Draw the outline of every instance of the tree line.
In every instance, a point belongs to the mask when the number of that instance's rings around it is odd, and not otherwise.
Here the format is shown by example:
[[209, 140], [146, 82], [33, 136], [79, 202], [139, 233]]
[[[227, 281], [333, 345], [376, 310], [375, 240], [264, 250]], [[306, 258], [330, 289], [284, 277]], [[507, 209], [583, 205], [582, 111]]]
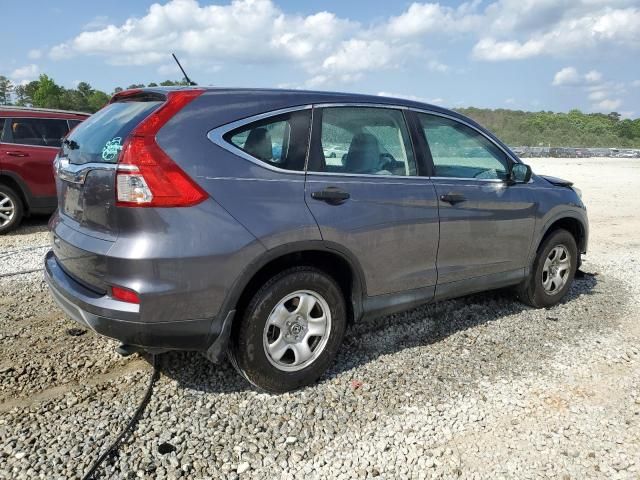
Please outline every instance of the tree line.
[[589, 147], [617, 147], [640, 148], [640, 119], [621, 119], [620, 113], [584, 113], [579, 110], [572, 110], [567, 113], [560, 113], [548, 111], [530, 112], [502, 109], [491, 110], [470, 107], [456, 110], [470, 117], [493, 132], [507, 144], [514, 146]]
[[[38, 79], [22, 85], [13, 85], [11, 81], [4, 76], [0, 76], [0, 105], [30, 106], [44, 108], [52, 108], [93, 113], [106, 105], [112, 95], [123, 90], [123, 87], [117, 87], [109, 94], [94, 88], [87, 82], [79, 82], [76, 88], [69, 89], [57, 84], [51, 77], [43, 74]], [[158, 84], [153, 82], [146, 85], [147, 87], [189, 85], [184, 79], [179, 81], [166, 80]], [[131, 84], [126, 89], [143, 88], [145, 84]]]
[[[620, 113], [584, 113], [578, 110], [572, 110], [567, 113], [560, 113], [548, 111], [530, 112], [502, 109], [483, 109], [471, 107], [457, 110], [472, 118], [493, 132], [507, 144], [515, 146], [588, 147], [625, 147], [640, 148], [640, 119], [621, 119]], [[36, 80], [23, 85], [13, 85], [5, 76], [0, 76], [0, 104], [64, 109], [92, 113], [102, 108], [113, 94], [123, 90], [120, 86], [109, 94], [93, 88], [88, 82], [80, 82], [76, 88], [68, 89], [56, 84], [52, 78], [43, 74]], [[166, 80], [159, 83], [148, 83], [147, 87], [185, 85], [189, 85], [185, 78], [178, 81]], [[145, 87], [145, 84], [130, 84], [127, 89]]]

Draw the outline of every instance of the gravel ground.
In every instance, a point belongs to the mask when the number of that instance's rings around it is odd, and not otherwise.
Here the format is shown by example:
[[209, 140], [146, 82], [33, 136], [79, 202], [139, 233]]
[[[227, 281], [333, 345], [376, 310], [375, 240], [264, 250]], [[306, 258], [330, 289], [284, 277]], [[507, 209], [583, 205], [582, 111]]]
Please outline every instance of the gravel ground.
[[[104, 478], [455, 478], [640, 479], [640, 288], [635, 280], [640, 273], [640, 199], [635, 192], [640, 176], [640, 161], [609, 159], [528, 159], [536, 171], [573, 179], [581, 187], [590, 210], [592, 238], [584, 269], [589, 274], [575, 281], [567, 301], [550, 310], [534, 310], [520, 305], [504, 290], [436, 304], [352, 327], [335, 365], [319, 384], [297, 392], [276, 396], [260, 393], [240, 378], [228, 363], [213, 367], [197, 354], [171, 353], [159, 356], [162, 373], [141, 422], [101, 472]], [[114, 352], [115, 342], [81, 330], [52, 303], [38, 272], [0, 278], [0, 478], [78, 478], [126, 423], [142, 397], [152, 370], [147, 359], [136, 355], [123, 360]], [[0, 237], [0, 274], [37, 268], [46, 248], [22, 249], [47, 245], [46, 220], [36, 219], [10, 236]]]

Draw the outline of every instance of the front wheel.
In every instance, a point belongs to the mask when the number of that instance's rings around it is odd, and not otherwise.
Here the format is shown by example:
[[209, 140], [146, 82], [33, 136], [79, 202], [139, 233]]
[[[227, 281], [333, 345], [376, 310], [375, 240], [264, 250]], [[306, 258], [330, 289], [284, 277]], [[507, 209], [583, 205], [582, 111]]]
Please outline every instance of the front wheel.
[[346, 312], [345, 301], [341, 290], [332, 277], [317, 269], [310, 267], [296, 267], [280, 273], [267, 282], [252, 298], [235, 330], [230, 347], [231, 360], [242, 375], [254, 385], [269, 392], [280, 393], [296, 389], [313, 383], [323, 374], [335, 357], [343, 339], [346, 323]]
[[578, 255], [576, 242], [572, 234], [565, 230], [560, 229], [555, 231], [545, 239], [539, 249], [529, 276], [518, 289], [518, 296], [521, 301], [536, 308], [550, 307], [559, 303], [568, 291], [574, 278], [578, 263]]

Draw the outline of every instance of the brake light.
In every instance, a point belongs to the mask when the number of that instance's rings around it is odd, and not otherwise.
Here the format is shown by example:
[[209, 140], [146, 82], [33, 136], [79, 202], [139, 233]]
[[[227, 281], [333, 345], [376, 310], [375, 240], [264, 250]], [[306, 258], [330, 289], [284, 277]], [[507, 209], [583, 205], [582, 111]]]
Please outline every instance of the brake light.
[[112, 296], [114, 299], [130, 303], [139, 304], [140, 302], [138, 294], [132, 290], [131, 290], [116, 286], [112, 286]]
[[131, 134], [126, 140], [119, 158], [116, 183], [117, 205], [131, 207], [182, 207], [195, 205], [205, 200], [208, 196], [158, 145], [155, 137], [159, 130], [179, 111], [190, 102], [203, 93], [203, 90], [185, 90], [169, 92], [167, 100], [159, 109], [144, 120]]

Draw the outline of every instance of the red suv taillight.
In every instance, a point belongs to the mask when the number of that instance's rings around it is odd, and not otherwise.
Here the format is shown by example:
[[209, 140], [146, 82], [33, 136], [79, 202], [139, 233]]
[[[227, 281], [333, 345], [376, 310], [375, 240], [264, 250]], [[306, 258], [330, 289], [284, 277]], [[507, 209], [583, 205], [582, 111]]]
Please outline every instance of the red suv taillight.
[[119, 158], [116, 182], [117, 206], [136, 207], [183, 207], [195, 205], [205, 200], [208, 196], [160, 147], [156, 141], [156, 134], [174, 115], [190, 102], [203, 93], [203, 90], [169, 91], [167, 101], [139, 125], [126, 140]]

